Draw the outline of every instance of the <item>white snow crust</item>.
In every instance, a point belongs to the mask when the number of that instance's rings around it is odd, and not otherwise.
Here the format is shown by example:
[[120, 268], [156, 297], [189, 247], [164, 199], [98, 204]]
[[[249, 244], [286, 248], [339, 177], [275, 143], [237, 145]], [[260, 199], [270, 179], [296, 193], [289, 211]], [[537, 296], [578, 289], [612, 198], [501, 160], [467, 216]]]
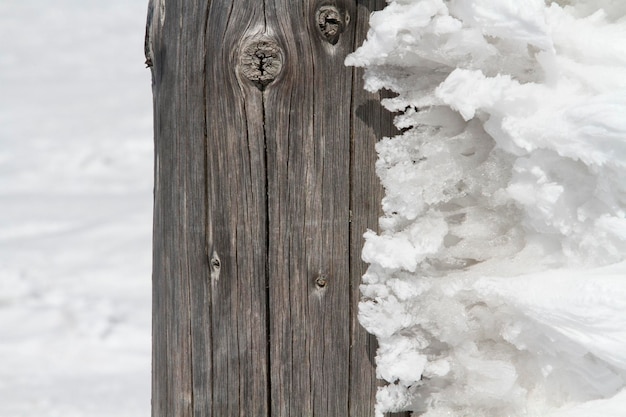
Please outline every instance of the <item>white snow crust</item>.
[[377, 375], [389, 383], [377, 391], [377, 416], [389, 411], [411, 410], [424, 417], [524, 417], [605, 417], [626, 415], [626, 1], [464, 0], [391, 0], [385, 9], [372, 14], [366, 42], [346, 59], [346, 64], [365, 67], [365, 87], [371, 91], [389, 89], [397, 95], [382, 102], [388, 110], [399, 113], [394, 122], [403, 134], [378, 142], [377, 172], [386, 190], [379, 233], [366, 232], [362, 258], [371, 265], [363, 278], [359, 318], [363, 326], [378, 338]]

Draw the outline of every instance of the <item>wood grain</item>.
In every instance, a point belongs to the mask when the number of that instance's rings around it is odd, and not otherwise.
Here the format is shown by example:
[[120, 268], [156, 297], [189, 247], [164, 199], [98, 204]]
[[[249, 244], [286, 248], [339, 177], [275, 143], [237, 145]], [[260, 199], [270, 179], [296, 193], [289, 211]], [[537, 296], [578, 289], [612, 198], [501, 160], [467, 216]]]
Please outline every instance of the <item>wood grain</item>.
[[[392, 115], [380, 106], [381, 94], [365, 92], [363, 85], [363, 68], [354, 68], [352, 92], [351, 155], [351, 206], [352, 218], [350, 236], [351, 328], [351, 344], [350, 367], [351, 380], [359, 383], [351, 383], [350, 398], [359, 400], [350, 402], [350, 416], [371, 416], [374, 408], [376, 391], [378, 383], [375, 377], [375, 357], [377, 346], [375, 337], [368, 334], [358, 322], [358, 305], [360, 298], [360, 288], [361, 278], [368, 266], [360, 259], [364, 242], [363, 235], [367, 229], [378, 230], [378, 218], [382, 215], [381, 202], [384, 192], [374, 171], [376, 159], [375, 143], [385, 136], [392, 136], [397, 133], [392, 122]], [[383, 8], [387, 3], [383, 0], [363, 0], [358, 2], [356, 10], [354, 48], [360, 46], [363, 42], [369, 26], [368, 22], [370, 13]]]
[[[155, 138], [155, 189], [153, 298], [153, 416], [264, 416], [372, 417], [376, 385], [372, 363], [375, 345], [357, 323], [358, 284], [365, 267], [360, 260], [363, 231], [376, 227], [381, 193], [374, 171], [374, 142], [389, 129], [391, 117], [377, 105], [378, 96], [363, 93], [359, 71], [343, 66], [344, 57], [363, 41], [369, 12], [385, 1], [335, 1], [153, 0], [149, 34], [154, 90]], [[320, 27], [320, 7], [330, 20]], [[337, 16], [350, 18], [337, 23]]]

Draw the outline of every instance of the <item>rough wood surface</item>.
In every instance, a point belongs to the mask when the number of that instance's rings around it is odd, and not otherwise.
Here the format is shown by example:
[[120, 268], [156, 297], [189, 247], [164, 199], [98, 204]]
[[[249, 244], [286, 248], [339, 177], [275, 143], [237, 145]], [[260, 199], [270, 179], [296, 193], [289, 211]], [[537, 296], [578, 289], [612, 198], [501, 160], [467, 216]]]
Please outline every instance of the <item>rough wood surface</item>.
[[391, 132], [391, 116], [381, 109], [377, 97], [363, 92], [360, 72], [342, 65], [346, 55], [364, 40], [369, 12], [384, 5], [384, 1], [192, 0], [155, 0], [151, 3], [147, 46], [154, 79], [155, 132], [155, 200], [153, 288], [153, 416], [371, 417], [376, 384], [372, 363], [376, 344], [357, 323], [358, 284], [365, 267], [360, 258], [363, 231], [376, 227], [381, 193], [374, 171], [374, 141]]
[[[376, 390], [378, 382], [375, 377], [374, 367], [377, 344], [375, 337], [368, 334], [358, 322], [358, 303], [360, 299], [359, 285], [367, 267], [361, 258], [361, 251], [364, 243], [363, 234], [367, 229], [378, 230], [378, 219], [382, 213], [380, 206], [384, 193], [379, 181], [375, 175], [374, 168], [377, 157], [374, 144], [383, 137], [389, 137], [397, 134], [390, 114], [380, 106], [381, 95], [369, 93], [364, 90], [362, 78], [363, 72], [362, 68], [357, 68], [353, 77], [352, 102], [351, 191], [351, 203], [352, 219], [350, 237], [351, 317], [351, 344], [350, 371], [352, 383], [350, 387], [350, 398], [359, 399], [350, 403], [350, 416], [370, 416], [374, 408]], [[369, 14], [373, 11], [382, 9], [386, 3], [379, 0], [364, 0], [358, 2], [355, 19], [355, 48], [363, 43], [368, 27]]]

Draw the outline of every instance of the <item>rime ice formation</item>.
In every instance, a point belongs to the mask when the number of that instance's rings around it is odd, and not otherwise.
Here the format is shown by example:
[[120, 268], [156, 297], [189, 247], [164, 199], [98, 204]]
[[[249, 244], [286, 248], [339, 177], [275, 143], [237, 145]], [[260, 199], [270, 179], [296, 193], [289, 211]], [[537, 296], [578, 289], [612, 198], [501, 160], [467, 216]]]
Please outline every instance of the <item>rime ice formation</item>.
[[389, 89], [398, 95], [382, 102], [387, 109], [400, 113], [395, 122], [403, 134], [379, 141], [377, 171], [386, 191], [379, 234], [368, 230], [362, 258], [371, 265], [363, 278], [360, 322], [378, 338], [377, 375], [389, 383], [377, 394], [377, 412], [412, 410], [425, 417], [579, 416], [600, 417], [623, 415], [626, 408], [626, 142], [626, 1], [462, 0], [391, 0], [383, 11], [372, 13], [367, 41], [345, 60], [348, 65], [365, 67], [365, 85], [368, 90]]

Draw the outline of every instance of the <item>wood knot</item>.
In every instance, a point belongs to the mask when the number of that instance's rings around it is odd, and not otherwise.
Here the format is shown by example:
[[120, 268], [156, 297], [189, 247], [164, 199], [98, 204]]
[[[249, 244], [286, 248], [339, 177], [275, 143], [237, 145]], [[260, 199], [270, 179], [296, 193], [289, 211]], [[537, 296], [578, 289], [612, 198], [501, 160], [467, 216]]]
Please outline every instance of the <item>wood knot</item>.
[[283, 62], [283, 51], [273, 40], [256, 40], [246, 46], [243, 51], [240, 64], [242, 74], [260, 89], [262, 90], [269, 84], [276, 79], [281, 71]]
[[325, 5], [327, 6], [322, 6], [317, 10], [316, 17], [316, 22], [321, 34], [330, 44], [335, 45], [338, 41], [341, 34], [345, 29], [349, 21], [349, 16], [347, 12], [341, 12], [334, 6]]
[[321, 289], [326, 287], [328, 283], [328, 276], [324, 274], [321, 275], [315, 278], [315, 284], [318, 289]]
[[212, 282], [215, 283], [219, 280], [220, 273], [221, 267], [221, 261], [216, 251], [213, 251], [209, 260], [210, 270], [210, 274]]

